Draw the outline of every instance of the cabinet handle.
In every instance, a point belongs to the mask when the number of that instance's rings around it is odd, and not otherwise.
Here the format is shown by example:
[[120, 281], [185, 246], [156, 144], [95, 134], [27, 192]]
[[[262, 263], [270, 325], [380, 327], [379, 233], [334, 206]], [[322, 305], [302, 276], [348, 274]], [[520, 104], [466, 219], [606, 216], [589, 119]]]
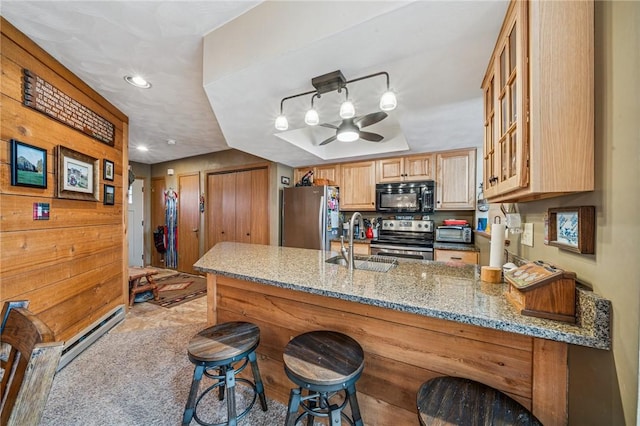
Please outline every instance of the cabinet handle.
[[250, 236], [250, 233], [246, 233], [246, 236]]
[[462, 258], [460, 257], [451, 256], [450, 258], [453, 259], [458, 260], [462, 260]]
[[221, 234], [225, 234], [225, 232], [223, 231], [221, 231]]

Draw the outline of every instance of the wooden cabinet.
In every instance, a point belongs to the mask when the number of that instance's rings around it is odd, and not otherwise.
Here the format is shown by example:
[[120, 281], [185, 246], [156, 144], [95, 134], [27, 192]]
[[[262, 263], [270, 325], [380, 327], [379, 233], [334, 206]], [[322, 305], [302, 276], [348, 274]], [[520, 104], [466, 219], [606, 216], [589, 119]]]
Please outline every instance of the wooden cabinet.
[[[366, 242], [358, 242], [354, 241], [354, 254], [361, 255], [370, 255], [370, 243]], [[341, 245], [339, 241], [331, 241], [330, 246], [330, 250], [340, 253]], [[345, 245], [346, 247], [349, 241], [345, 238]]]
[[436, 183], [436, 210], [475, 210], [475, 186], [476, 162], [475, 149], [436, 153], [437, 174]]
[[493, 202], [512, 202], [543, 198], [594, 189], [594, 108], [593, 1], [575, 2], [511, 1], [482, 85], [484, 96], [484, 124], [483, 181], [485, 197]]
[[269, 244], [268, 207], [268, 170], [264, 168], [228, 173], [209, 174], [207, 180], [207, 198], [211, 201], [207, 213], [207, 250], [219, 242], [232, 241], [256, 244]]
[[433, 170], [434, 154], [427, 154], [425, 155], [420, 155], [404, 157], [400, 157], [378, 160], [376, 165], [377, 183], [407, 181], [416, 181], [433, 179], [434, 175]]
[[375, 161], [366, 161], [354, 163], [345, 163], [341, 164], [341, 176], [340, 180], [342, 184], [340, 188], [340, 210], [375, 211], [375, 184], [376, 174]]
[[311, 170], [313, 171], [313, 179], [326, 179], [330, 181], [330, 185], [340, 186], [340, 164], [331, 164], [329, 165], [323, 165], [306, 167], [296, 168], [294, 171], [294, 175], [293, 184], [299, 182], [306, 173]]
[[453, 250], [441, 249], [434, 249], [434, 261], [453, 262], [458, 262], [470, 264], [478, 264], [478, 252], [472, 251]]

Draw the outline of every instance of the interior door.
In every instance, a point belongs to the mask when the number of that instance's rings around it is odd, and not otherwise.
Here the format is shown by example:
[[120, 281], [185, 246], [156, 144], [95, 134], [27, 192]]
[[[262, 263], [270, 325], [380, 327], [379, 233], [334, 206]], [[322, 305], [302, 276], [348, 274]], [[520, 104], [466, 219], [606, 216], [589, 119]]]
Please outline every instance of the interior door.
[[177, 232], [178, 238], [178, 270], [186, 273], [199, 274], [192, 266], [199, 258], [199, 236], [200, 216], [199, 207], [200, 197], [199, 172], [191, 174], [183, 175], [178, 176], [179, 181], [178, 200], [178, 228]]
[[236, 177], [236, 242], [251, 243], [251, 239], [252, 195], [252, 171], [248, 170], [235, 173]]
[[129, 257], [128, 261], [130, 267], [140, 267], [144, 266], [144, 201], [143, 197], [144, 179], [135, 179], [130, 188], [131, 194], [127, 203], [128, 213], [128, 229]]

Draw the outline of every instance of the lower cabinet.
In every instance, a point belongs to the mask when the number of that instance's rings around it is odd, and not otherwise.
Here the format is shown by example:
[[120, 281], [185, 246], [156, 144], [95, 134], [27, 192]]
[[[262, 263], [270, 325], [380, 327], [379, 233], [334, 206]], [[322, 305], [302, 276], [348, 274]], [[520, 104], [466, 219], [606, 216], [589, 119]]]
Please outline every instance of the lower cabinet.
[[[370, 243], [362, 243], [354, 241], [354, 254], [363, 255], [370, 255]], [[338, 241], [331, 241], [331, 250], [339, 253], [341, 248], [341, 243]], [[347, 245], [347, 241], [345, 241], [345, 245]]]
[[447, 250], [447, 249], [434, 249], [434, 261], [453, 262], [458, 262], [470, 264], [478, 264], [478, 252], [474, 251]]

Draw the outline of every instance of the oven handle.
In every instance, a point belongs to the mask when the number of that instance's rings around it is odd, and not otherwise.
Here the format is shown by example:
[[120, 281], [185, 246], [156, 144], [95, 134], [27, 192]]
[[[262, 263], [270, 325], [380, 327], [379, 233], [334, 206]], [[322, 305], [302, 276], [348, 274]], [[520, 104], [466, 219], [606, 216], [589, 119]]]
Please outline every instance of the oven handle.
[[404, 250], [411, 251], [428, 252], [432, 252], [434, 248], [428, 248], [412, 246], [399, 246], [389, 245], [375, 244], [371, 244], [371, 248], [393, 250]]

